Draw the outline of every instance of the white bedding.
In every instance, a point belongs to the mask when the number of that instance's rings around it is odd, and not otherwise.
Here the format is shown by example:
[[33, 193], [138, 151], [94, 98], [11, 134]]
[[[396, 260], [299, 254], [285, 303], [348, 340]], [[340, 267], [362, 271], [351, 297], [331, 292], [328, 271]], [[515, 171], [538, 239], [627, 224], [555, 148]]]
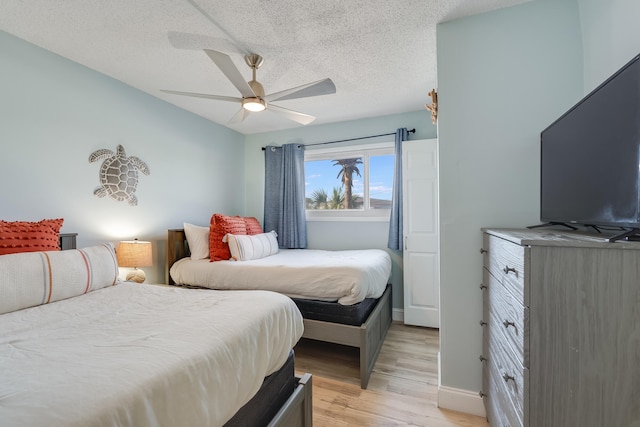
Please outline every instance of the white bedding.
[[280, 368], [303, 331], [302, 317], [291, 300], [277, 293], [261, 292], [195, 290], [125, 283], [66, 300], [0, 315], [0, 426], [86, 427], [99, 426], [220, 426], [257, 392], [265, 376]]
[[316, 299], [326, 301], [336, 301], [344, 305], [356, 304], [366, 298], [378, 298], [383, 294], [391, 274], [391, 261], [387, 251], [376, 249], [333, 251], [302, 249], [281, 249], [279, 253], [260, 259], [245, 261], [218, 261], [182, 259], [173, 264], [169, 272], [175, 283], [218, 289], [268, 290], [278, 292], [294, 298]]

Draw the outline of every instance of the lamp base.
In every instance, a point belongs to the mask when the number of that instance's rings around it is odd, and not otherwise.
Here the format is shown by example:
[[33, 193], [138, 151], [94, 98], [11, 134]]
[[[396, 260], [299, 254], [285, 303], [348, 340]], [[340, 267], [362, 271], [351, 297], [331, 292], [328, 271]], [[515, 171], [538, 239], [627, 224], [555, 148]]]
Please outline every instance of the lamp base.
[[136, 268], [132, 271], [128, 273], [126, 277], [126, 281], [130, 281], [135, 282], [140, 284], [144, 282], [146, 278], [144, 271]]

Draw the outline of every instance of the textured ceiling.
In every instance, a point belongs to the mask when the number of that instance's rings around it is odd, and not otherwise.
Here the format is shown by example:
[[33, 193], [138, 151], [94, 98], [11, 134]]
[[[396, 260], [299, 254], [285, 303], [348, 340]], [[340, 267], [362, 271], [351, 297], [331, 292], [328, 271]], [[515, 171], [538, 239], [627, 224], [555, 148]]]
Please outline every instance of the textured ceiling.
[[256, 75], [268, 94], [329, 77], [336, 84], [336, 94], [275, 102], [276, 105], [315, 116], [318, 124], [419, 110], [431, 100], [426, 93], [436, 86], [436, 23], [521, 3], [527, 0], [256, 0], [225, 1], [221, 0], [0, 0], [0, 29], [196, 114], [245, 134], [292, 128], [303, 126], [269, 111], [252, 114], [240, 124], [227, 124], [240, 107], [234, 103], [164, 94], [160, 89], [205, 93], [238, 97], [239, 93], [202, 50], [206, 48], [226, 52], [247, 80], [251, 80], [251, 71], [242, 59], [245, 52], [260, 53], [266, 60]]

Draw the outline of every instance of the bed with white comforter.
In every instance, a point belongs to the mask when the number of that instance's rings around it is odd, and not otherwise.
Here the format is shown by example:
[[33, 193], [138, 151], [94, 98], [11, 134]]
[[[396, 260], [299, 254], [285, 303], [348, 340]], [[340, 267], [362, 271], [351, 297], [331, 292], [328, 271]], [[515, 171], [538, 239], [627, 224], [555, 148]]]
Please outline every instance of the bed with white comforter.
[[263, 258], [238, 262], [233, 260], [211, 262], [207, 259], [197, 261], [185, 256], [170, 267], [170, 276], [176, 284], [185, 284], [216, 289], [241, 289], [248, 290], [257, 289], [275, 291], [293, 298], [335, 301], [344, 305], [351, 305], [362, 301], [366, 298], [379, 298], [385, 290], [391, 274], [391, 259], [386, 251], [377, 249], [333, 251], [305, 249], [281, 249], [276, 254]]
[[3, 427], [14, 426], [82, 427], [103, 426], [220, 426], [256, 393], [266, 375], [278, 370], [303, 332], [302, 317], [291, 299], [276, 293], [255, 291], [216, 291], [133, 284], [126, 282], [51, 303], [0, 314], [0, 423]]

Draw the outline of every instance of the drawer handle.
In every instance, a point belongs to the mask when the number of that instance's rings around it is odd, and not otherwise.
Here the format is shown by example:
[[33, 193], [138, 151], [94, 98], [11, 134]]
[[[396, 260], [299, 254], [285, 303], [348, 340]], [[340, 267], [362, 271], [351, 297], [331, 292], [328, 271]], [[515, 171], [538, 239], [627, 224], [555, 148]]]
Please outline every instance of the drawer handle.
[[483, 362], [487, 360], [483, 355], [480, 355], [479, 358], [480, 361]]
[[479, 286], [480, 289], [482, 290], [487, 288], [487, 286], [481, 283]]
[[510, 266], [505, 266], [503, 270], [506, 274], [510, 273], [511, 272], [515, 274], [517, 277], [517, 272], [516, 268], [508, 267]]
[[482, 391], [479, 391], [479, 396], [482, 398], [488, 395]]
[[511, 326], [515, 327], [515, 323], [507, 320], [504, 320], [503, 323], [504, 327], [507, 328], [510, 326]]
[[481, 320], [479, 322], [480, 326], [483, 326], [487, 324], [485, 321]]
[[510, 380], [515, 382], [515, 380], [514, 376], [511, 376], [509, 375], [505, 372], [502, 377], [503, 377], [504, 381], [507, 382]]
[[480, 248], [480, 254], [483, 254], [489, 252], [483, 248]]

